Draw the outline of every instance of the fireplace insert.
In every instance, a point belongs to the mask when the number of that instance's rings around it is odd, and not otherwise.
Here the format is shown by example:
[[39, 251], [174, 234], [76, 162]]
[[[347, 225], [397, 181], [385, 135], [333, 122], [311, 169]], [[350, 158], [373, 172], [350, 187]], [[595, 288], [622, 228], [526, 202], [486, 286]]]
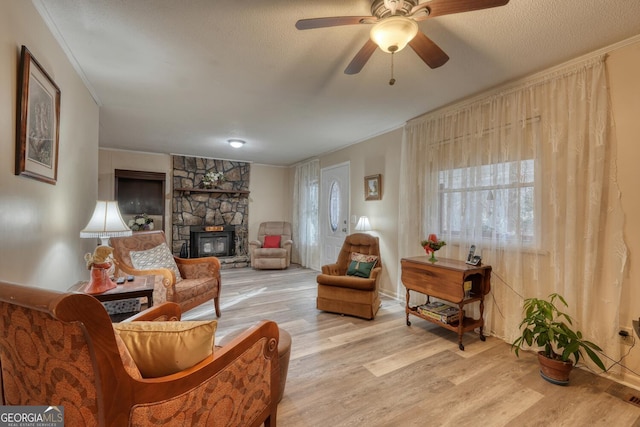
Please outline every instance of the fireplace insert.
[[224, 257], [235, 256], [235, 226], [226, 225], [224, 226], [192, 226], [190, 229], [190, 258], [196, 258], [209, 256]]

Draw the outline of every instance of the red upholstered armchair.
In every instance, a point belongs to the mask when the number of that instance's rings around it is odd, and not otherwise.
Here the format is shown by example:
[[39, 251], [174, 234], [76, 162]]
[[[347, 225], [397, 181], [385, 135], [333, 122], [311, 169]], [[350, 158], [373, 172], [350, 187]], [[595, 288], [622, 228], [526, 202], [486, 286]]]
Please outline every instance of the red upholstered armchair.
[[[117, 268], [128, 275], [154, 275], [161, 279], [156, 281], [153, 299], [155, 303], [167, 301], [178, 303], [183, 312], [195, 307], [213, 298], [216, 314], [220, 318], [219, 296], [221, 288], [220, 263], [217, 257], [209, 257], [186, 259], [172, 256], [168, 248], [159, 247], [167, 242], [163, 231], [134, 232], [132, 236], [110, 238], [110, 245], [114, 248], [113, 255]], [[155, 249], [164, 249], [162, 253]]]
[[[317, 300], [317, 308], [325, 311], [356, 316], [368, 319], [374, 319], [380, 305], [379, 291], [379, 280], [382, 268], [381, 264], [378, 238], [364, 233], [355, 233], [346, 237], [336, 263], [322, 266], [322, 274], [317, 276], [318, 289]], [[375, 258], [375, 264], [368, 263], [370, 269], [359, 271], [351, 269], [354, 256], [362, 256], [366, 258]], [[363, 260], [362, 266], [366, 265]]]
[[[162, 426], [166, 425], [197, 426], [275, 426], [280, 375], [277, 349], [279, 337], [278, 326], [272, 322], [264, 321], [245, 331], [230, 342], [190, 368], [165, 376], [149, 379], [142, 378], [134, 361], [123, 351], [106, 310], [94, 297], [78, 293], [64, 293], [0, 282], [0, 405], [14, 405], [63, 406], [66, 426]], [[179, 307], [174, 303], [163, 303], [136, 316], [134, 320], [171, 320], [180, 317]]]

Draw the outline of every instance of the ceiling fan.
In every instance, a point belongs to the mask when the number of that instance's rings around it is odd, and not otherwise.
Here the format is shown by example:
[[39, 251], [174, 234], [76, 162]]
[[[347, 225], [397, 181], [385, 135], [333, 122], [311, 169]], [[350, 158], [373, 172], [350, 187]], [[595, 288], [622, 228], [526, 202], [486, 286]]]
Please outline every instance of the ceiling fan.
[[303, 30], [346, 25], [363, 24], [374, 24], [371, 33], [370, 38], [355, 56], [345, 70], [345, 74], [356, 74], [360, 72], [377, 47], [384, 51], [392, 54], [401, 50], [408, 44], [430, 68], [440, 67], [448, 61], [449, 57], [444, 51], [423, 33], [419, 31], [417, 22], [433, 17], [464, 12], [484, 9], [506, 5], [510, 0], [428, 0], [422, 3], [418, 0], [373, 0], [371, 7], [371, 16], [345, 16], [301, 19], [296, 22], [296, 29]]

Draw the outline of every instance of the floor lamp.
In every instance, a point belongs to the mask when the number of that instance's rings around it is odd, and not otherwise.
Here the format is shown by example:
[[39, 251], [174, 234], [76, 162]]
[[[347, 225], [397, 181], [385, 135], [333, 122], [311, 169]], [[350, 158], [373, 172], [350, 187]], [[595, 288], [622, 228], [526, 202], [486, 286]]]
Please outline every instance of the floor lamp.
[[109, 277], [109, 270], [111, 263], [109, 260], [112, 249], [108, 245], [108, 241], [110, 237], [128, 236], [132, 235], [132, 231], [126, 224], [121, 215], [116, 201], [111, 201], [97, 200], [93, 214], [88, 224], [80, 233], [80, 238], [99, 238], [101, 243], [92, 255], [88, 253], [85, 257], [88, 266], [91, 270], [91, 277], [89, 282], [84, 291], [85, 293], [92, 294], [102, 293], [117, 286]]

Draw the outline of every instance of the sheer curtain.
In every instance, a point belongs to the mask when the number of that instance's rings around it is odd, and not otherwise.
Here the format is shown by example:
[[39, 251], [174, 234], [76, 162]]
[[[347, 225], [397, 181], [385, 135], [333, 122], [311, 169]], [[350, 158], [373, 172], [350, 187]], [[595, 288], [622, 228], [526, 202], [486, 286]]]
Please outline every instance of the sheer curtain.
[[293, 218], [294, 242], [293, 261], [305, 267], [320, 271], [320, 263], [318, 221], [318, 212], [320, 177], [320, 162], [316, 159], [297, 166], [295, 171], [293, 203], [294, 207]]
[[408, 196], [400, 211], [400, 256], [424, 255], [419, 240], [434, 232], [448, 243], [438, 254], [442, 257], [465, 259], [470, 245], [475, 244], [485, 263], [492, 266], [492, 292], [485, 301], [485, 330], [510, 342], [517, 336], [522, 313], [523, 297], [547, 297], [552, 291], [563, 295], [569, 304], [568, 312], [575, 317], [578, 329], [603, 348], [610, 357], [617, 357], [618, 309], [623, 270], [626, 260], [626, 247], [622, 238], [623, 221], [613, 166], [614, 142], [609, 130], [609, 106], [604, 57], [587, 60], [468, 102], [415, 119], [406, 125], [403, 140], [400, 192]]

